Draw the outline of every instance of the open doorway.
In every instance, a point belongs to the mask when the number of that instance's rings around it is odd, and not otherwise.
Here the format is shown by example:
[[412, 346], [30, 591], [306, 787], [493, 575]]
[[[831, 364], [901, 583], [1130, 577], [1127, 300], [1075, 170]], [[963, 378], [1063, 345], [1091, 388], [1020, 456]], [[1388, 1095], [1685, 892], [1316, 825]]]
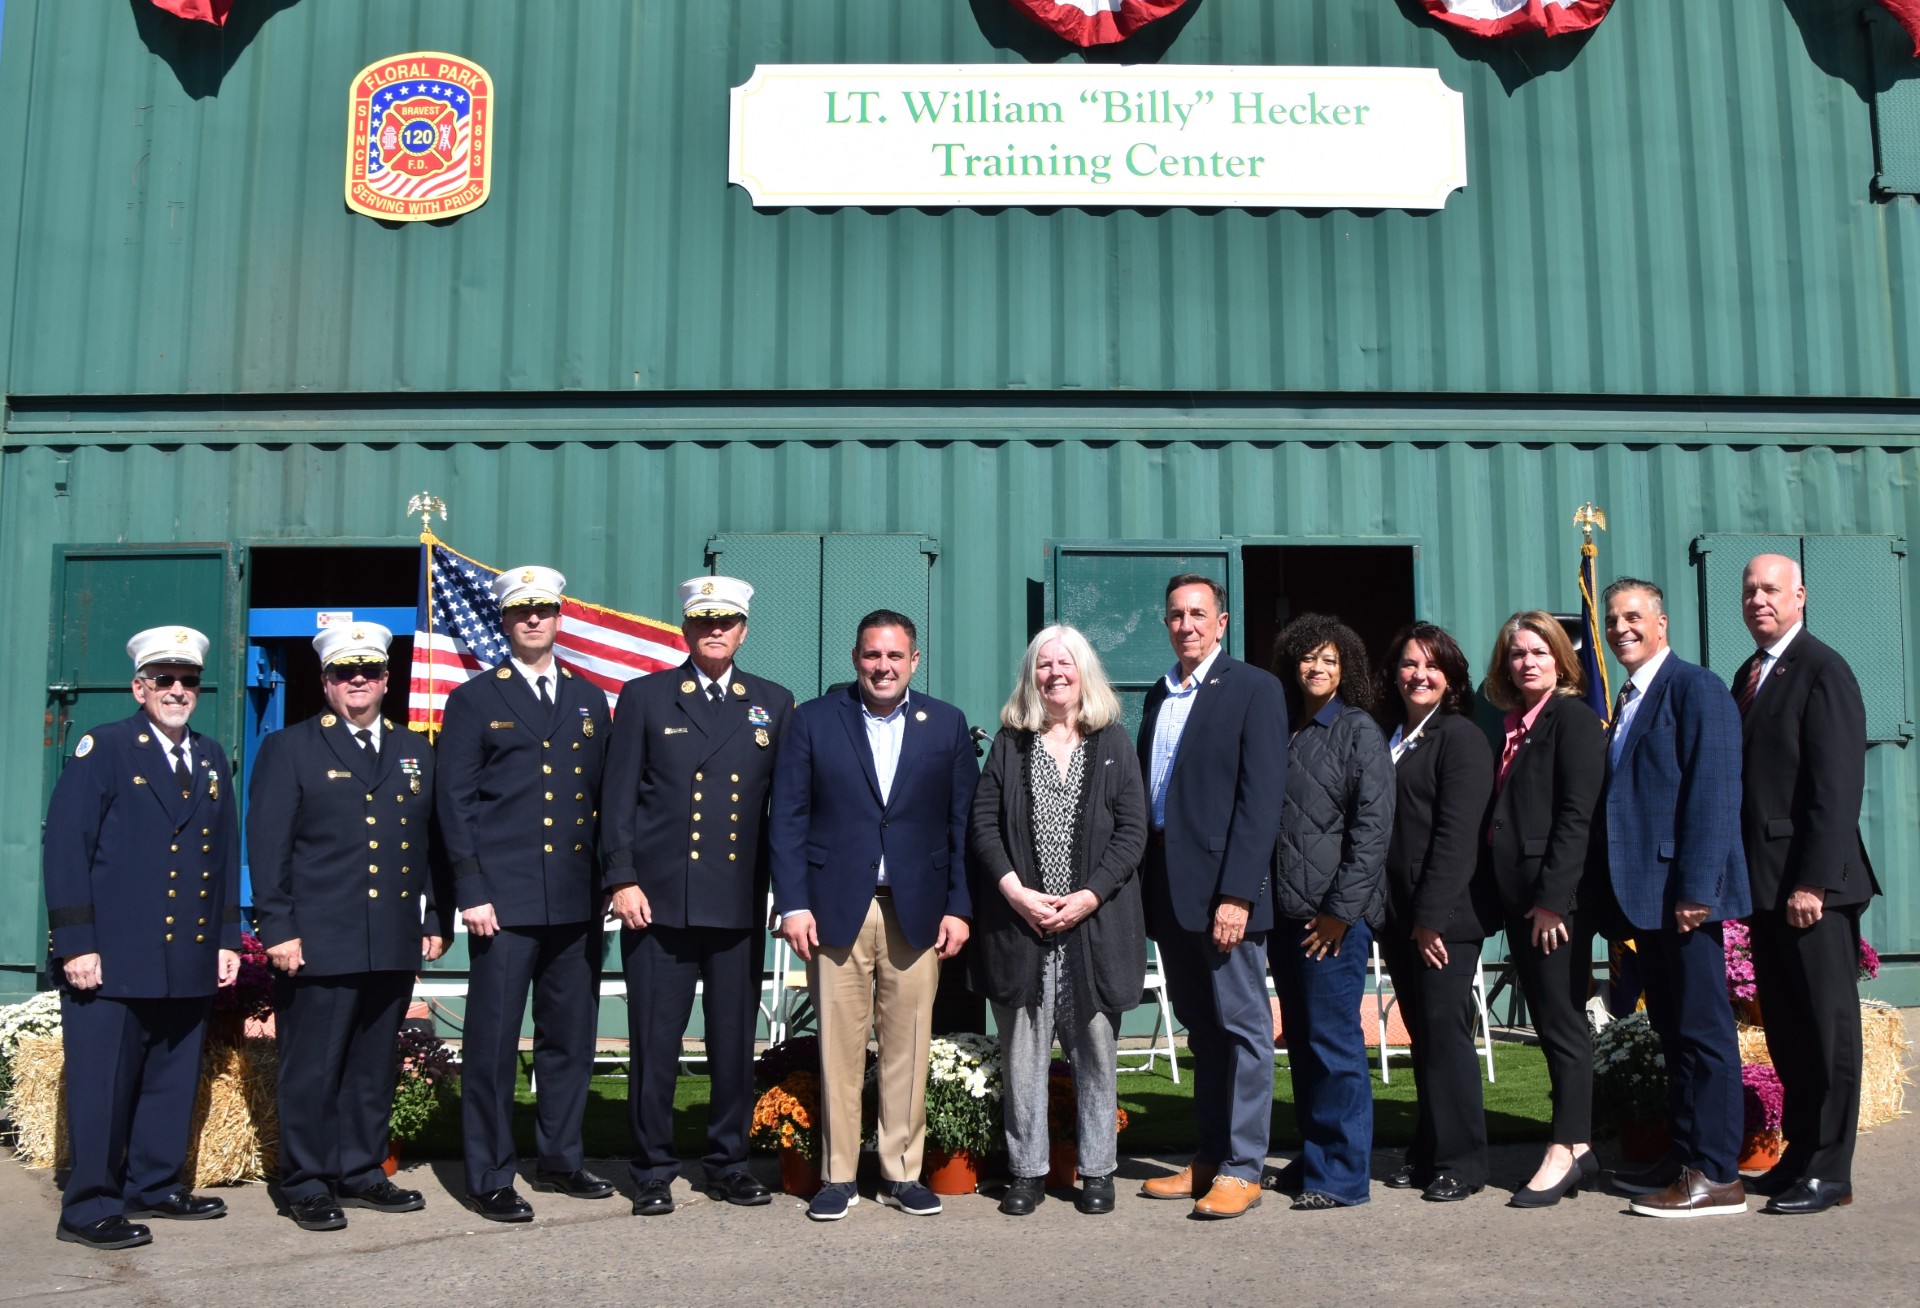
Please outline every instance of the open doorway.
[[1269, 667], [1276, 637], [1289, 620], [1308, 612], [1338, 616], [1359, 635], [1374, 660], [1396, 630], [1416, 617], [1413, 570], [1413, 545], [1242, 545], [1242, 625], [1245, 661]]
[[[252, 662], [264, 658], [282, 680], [280, 724], [300, 722], [325, 710], [318, 657], [311, 645], [323, 614], [350, 614], [391, 627], [395, 636], [389, 652], [389, 684], [383, 707], [384, 716], [400, 723], [406, 719], [413, 618], [418, 599], [420, 552], [418, 547], [256, 547], [248, 553], [249, 681], [254, 681]], [[404, 622], [389, 622], [404, 610]]]

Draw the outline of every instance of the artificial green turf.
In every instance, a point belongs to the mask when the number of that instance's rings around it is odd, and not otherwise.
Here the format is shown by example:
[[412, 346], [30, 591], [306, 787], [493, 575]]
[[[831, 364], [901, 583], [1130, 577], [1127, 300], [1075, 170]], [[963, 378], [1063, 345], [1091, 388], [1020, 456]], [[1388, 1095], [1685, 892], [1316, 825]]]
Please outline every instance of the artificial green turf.
[[[1183, 1051], [1181, 1084], [1174, 1086], [1163, 1058], [1152, 1072], [1124, 1072], [1118, 1078], [1119, 1101], [1131, 1120], [1119, 1143], [1124, 1152], [1177, 1154], [1193, 1149], [1191, 1064]], [[1490, 1142], [1499, 1143], [1545, 1140], [1550, 1116], [1549, 1086], [1543, 1053], [1534, 1045], [1496, 1044], [1496, 1083], [1482, 1085]], [[621, 1076], [596, 1076], [592, 1083], [584, 1126], [585, 1152], [592, 1158], [624, 1157], [632, 1151], [626, 1118], [626, 1079]], [[1380, 1082], [1377, 1057], [1372, 1062], [1376, 1147], [1404, 1146], [1412, 1136], [1415, 1111], [1412, 1069], [1403, 1057], [1393, 1063], [1391, 1083]], [[675, 1150], [685, 1157], [703, 1152], [709, 1082], [704, 1076], [682, 1076], [675, 1087]], [[422, 1138], [404, 1147], [408, 1157], [454, 1157], [460, 1153], [459, 1109], [455, 1095]], [[1277, 1069], [1271, 1141], [1276, 1150], [1287, 1151], [1299, 1145], [1290, 1077], [1283, 1062]], [[531, 1156], [533, 1145], [533, 1099], [522, 1072], [514, 1120], [516, 1141], [523, 1156]]]

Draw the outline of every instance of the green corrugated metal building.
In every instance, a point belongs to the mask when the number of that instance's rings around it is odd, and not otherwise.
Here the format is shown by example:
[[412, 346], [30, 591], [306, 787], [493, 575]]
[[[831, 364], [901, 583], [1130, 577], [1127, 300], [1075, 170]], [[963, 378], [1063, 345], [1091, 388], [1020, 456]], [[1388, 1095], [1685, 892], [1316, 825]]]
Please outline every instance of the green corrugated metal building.
[[[1501, 46], [1447, 33], [1408, 0], [1202, 0], [1133, 51], [1166, 64], [1433, 66], [1465, 99], [1471, 183], [1440, 211], [758, 210], [727, 180], [727, 92], [763, 63], [1048, 63], [1071, 55], [997, 0], [742, 0], [727, 6], [660, 0], [260, 0], [219, 30], [176, 22], [148, 6], [9, 0], [0, 45], [0, 601], [20, 670], [0, 691], [0, 1001], [31, 989], [46, 946], [37, 863], [47, 789], [80, 730], [125, 711], [122, 642], [138, 616], [183, 614], [222, 638], [202, 721], [240, 749], [256, 667], [247, 634], [258, 610], [412, 607], [417, 490], [446, 500], [448, 543], [489, 563], [553, 562], [583, 598], [664, 616], [679, 578], [715, 566], [761, 585], [747, 660], [807, 694], [840, 677], [853, 614], [880, 603], [925, 613], [928, 687], [990, 726], [1027, 633], [1056, 612], [1090, 629], [1122, 681], [1145, 682], [1169, 657], [1155, 621], [1159, 580], [1186, 558], [1231, 576], [1237, 646], [1256, 658], [1288, 613], [1332, 606], [1377, 638], [1413, 612], [1451, 627], [1480, 666], [1500, 619], [1519, 606], [1577, 610], [1575, 505], [1602, 506], [1601, 568], [1663, 583], [1679, 651], [1728, 673], [1749, 647], [1736, 610], [1739, 568], [1759, 548], [1787, 548], [1805, 561], [1813, 629], [1851, 653], [1870, 697], [1868, 844], [1887, 890], [1865, 926], [1890, 963], [1878, 994], [1920, 1002], [1920, 780], [1911, 743], [1920, 593], [1906, 550], [1920, 523], [1920, 208], [1900, 190], [1920, 155], [1919, 70], [1868, 0], [1717, 0], [1619, 7], [1591, 37]], [[485, 66], [497, 88], [493, 198], [449, 223], [380, 224], [342, 205], [349, 79], [376, 58], [415, 49], [450, 50]]]

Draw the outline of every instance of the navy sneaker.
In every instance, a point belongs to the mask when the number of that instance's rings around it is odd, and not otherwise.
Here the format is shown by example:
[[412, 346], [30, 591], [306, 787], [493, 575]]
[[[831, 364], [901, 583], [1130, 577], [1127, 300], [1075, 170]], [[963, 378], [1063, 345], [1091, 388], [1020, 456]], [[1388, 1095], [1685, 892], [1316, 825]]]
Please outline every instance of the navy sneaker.
[[857, 1205], [859, 1198], [855, 1185], [850, 1182], [826, 1182], [811, 1200], [807, 1213], [810, 1219], [818, 1221], [836, 1221], [845, 1217], [851, 1207]]
[[941, 1200], [930, 1190], [916, 1181], [898, 1181], [888, 1183], [881, 1193], [881, 1201], [911, 1215], [922, 1216], [939, 1214], [942, 1210]]

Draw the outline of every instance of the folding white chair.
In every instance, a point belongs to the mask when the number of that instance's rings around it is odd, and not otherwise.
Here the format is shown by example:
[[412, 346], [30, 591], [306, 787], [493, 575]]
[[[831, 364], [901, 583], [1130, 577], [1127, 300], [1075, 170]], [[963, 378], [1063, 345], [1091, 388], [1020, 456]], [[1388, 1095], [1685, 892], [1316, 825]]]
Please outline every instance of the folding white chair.
[[[1390, 1011], [1398, 1001], [1387, 973], [1376, 940], [1371, 951], [1371, 983], [1374, 995], [1379, 1042], [1378, 1055], [1383, 1083], [1390, 1083], [1389, 1058], [1410, 1054], [1406, 1047], [1391, 1047], [1388, 1037]], [[1485, 1061], [1488, 1083], [1495, 1082], [1494, 1054], [1483, 964], [1476, 954], [1476, 968], [1472, 988], [1476, 1011], [1476, 1054]]]
[[[1147, 943], [1147, 967], [1143, 992], [1153, 996], [1156, 1006], [1156, 1020], [1148, 1048], [1142, 1051], [1122, 1050], [1116, 1068], [1120, 1071], [1152, 1071], [1157, 1059], [1163, 1056], [1169, 1059], [1172, 1079], [1175, 1085], [1181, 1083], [1174, 1039], [1174, 1023], [1168, 998], [1165, 978], [1160, 966], [1156, 944], [1150, 939]], [[1146, 1061], [1130, 1065], [1124, 1061], [1129, 1057], [1143, 1057]]]

